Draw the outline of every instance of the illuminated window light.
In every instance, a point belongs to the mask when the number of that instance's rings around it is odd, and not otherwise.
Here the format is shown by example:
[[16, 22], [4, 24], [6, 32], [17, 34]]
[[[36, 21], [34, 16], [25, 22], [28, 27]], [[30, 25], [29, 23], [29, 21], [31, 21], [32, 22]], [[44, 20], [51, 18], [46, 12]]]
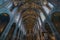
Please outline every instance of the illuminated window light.
[[41, 11], [40, 15], [43, 22], [44, 22], [46, 18], [45, 17], [43, 13]]
[[47, 14], [48, 15], [50, 11], [51, 10], [46, 7], [47, 6], [42, 6], [45, 11]]

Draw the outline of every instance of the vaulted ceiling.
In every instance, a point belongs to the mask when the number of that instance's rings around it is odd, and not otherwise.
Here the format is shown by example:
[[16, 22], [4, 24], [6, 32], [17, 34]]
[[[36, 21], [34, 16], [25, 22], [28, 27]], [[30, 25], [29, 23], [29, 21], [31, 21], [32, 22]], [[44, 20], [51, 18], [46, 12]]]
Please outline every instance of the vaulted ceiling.
[[[39, 12], [38, 14], [37, 11], [41, 11], [41, 12], [45, 13], [44, 10], [43, 8], [42, 10], [42, 6], [46, 6], [50, 11], [51, 9], [48, 5], [48, 3], [50, 3], [55, 6], [57, 6], [59, 4], [58, 0], [20, 0], [22, 1], [18, 0], [12, 0], [14, 1], [14, 5], [20, 5], [18, 9], [18, 12], [20, 12], [22, 16], [24, 26], [28, 29], [32, 29], [32, 28], [35, 24], [36, 20], [39, 16]], [[20, 2], [21, 2], [21, 3], [20, 4]], [[46, 12], [46, 9], [45, 10]]]

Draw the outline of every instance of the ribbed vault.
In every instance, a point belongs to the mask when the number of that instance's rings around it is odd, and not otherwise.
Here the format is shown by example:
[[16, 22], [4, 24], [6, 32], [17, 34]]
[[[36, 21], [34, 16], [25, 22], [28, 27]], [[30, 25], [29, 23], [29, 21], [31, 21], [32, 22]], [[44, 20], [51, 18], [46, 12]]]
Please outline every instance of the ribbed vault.
[[38, 17], [38, 13], [35, 11], [31, 9], [28, 9], [24, 12], [23, 12], [22, 16], [23, 22], [25, 26], [28, 30], [33, 28], [36, 22]]
[[[60, 18], [59, 20], [60, 16], [60, 5], [59, 7], [60, 3], [59, 0], [0, 0], [0, 40], [57, 40], [55, 39], [60, 40], [60, 33], [59, 35], [60, 31], [59, 32], [60, 24], [59, 26], [60, 23]], [[4, 14], [3, 13], [7, 12], [8, 13]], [[57, 13], [57, 14], [54, 13], [58, 12]], [[1, 13], [2, 12], [2, 15]], [[8, 14], [10, 15], [7, 15]]]

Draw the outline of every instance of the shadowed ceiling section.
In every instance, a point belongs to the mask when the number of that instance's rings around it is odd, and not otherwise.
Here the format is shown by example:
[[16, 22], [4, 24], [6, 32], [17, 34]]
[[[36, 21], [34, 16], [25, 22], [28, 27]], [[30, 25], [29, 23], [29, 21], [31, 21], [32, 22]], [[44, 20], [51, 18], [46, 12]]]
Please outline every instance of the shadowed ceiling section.
[[9, 22], [10, 18], [8, 14], [4, 13], [0, 14], [0, 34], [3, 32]]
[[57, 31], [60, 33], [60, 12], [55, 12], [54, 14], [53, 12], [51, 19]]

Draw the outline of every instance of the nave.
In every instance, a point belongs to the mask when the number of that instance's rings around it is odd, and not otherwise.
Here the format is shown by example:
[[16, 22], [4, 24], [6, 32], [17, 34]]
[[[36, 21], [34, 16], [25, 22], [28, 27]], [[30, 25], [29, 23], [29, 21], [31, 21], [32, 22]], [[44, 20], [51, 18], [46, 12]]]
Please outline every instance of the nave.
[[58, 0], [0, 0], [0, 40], [60, 40], [60, 1]]

